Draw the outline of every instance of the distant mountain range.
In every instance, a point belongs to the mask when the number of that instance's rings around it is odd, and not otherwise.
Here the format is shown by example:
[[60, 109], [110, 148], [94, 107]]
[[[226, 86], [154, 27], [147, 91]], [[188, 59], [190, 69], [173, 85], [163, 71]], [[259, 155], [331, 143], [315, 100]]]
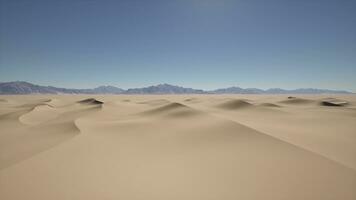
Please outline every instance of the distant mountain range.
[[304, 88], [289, 90], [278, 88], [273, 88], [265, 90], [260, 89], [256, 88], [248, 88], [232, 87], [228, 87], [230, 88], [217, 89], [209, 92], [219, 94], [352, 94], [352, 92], [341, 90], [317, 89], [313, 88]]
[[340, 90], [328, 90], [324, 89], [304, 88], [292, 90], [287, 90], [278, 88], [274, 88], [266, 90], [255, 88], [248, 88], [232, 87], [219, 89], [208, 91], [197, 89], [187, 88], [166, 84], [161, 84], [154, 86], [139, 88], [128, 89], [126, 90], [112, 86], [101, 86], [96, 88], [90, 89], [75, 89], [61, 88], [50, 86], [44, 86], [36, 85], [31, 83], [20, 81], [14, 82], [6, 82], [0, 83], [0, 94], [352, 94], [351, 92]]

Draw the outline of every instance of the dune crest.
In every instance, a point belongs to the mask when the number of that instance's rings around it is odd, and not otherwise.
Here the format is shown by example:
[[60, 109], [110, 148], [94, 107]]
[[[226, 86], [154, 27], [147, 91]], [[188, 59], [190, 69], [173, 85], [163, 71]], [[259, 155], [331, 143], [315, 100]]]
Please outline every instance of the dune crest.
[[244, 100], [236, 99], [238, 100], [229, 100], [225, 102], [218, 105], [216, 106], [223, 109], [230, 110], [245, 108], [251, 107], [254, 105]]
[[78, 103], [88, 105], [99, 105], [104, 104], [104, 102], [96, 100], [95, 98], [90, 98], [86, 99], [78, 101]]
[[199, 112], [183, 104], [175, 102], [174, 102], [149, 110], [142, 113], [145, 115], [151, 115], [156, 116], [163, 115], [167, 117], [186, 117], [195, 115], [199, 114]]
[[58, 116], [59, 116], [59, 113], [55, 109], [48, 105], [37, 105], [39, 106], [35, 106], [31, 111], [20, 116], [19, 119], [22, 123], [31, 125], [38, 124], [54, 119]]
[[[72, 104], [62, 107], [54, 107], [43, 102], [42, 100], [14, 107], [15, 111], [0, 115], [0, 126], [3, 130], [0, 134], [0, 169], [8, 167], [21, 161], [29, 158], [37, 154], [52, 148], [72, 138], [81, 132], [80, 128], [76, 123], [77, 120], [91, 113], [101, 110], [101, 104], [97, 104], [91, 100], [84, 103], [84, 105], [90, 105], [89, 107], [85, 106]], [[11, 141], [11, 145], [7, 144]]]
[[185, 101], [183, 102], [192, 103], [199, 103], [202, 101], [200, 99], [196, 98], [188, 98], [183, 100]]
[[260, 104], [260, 106], [267, 107], [277, 107], [275, 108], [283, 107], [281, 106], [276, 104], [270, 103], [264, 103]]
[[328, 106], [341, 107], [347, 106], [349, 103], [346, 101], [338, 99], [333, 98], [330, 98], [322, 100], [320, 104], [324, 106]]
[[302, 105], [314, 103], [314, 101], [309, 99], [300, 98], [294, 97], [288, 97], [288, 99], [286, 100], [280, 101], [279, 103], [294, 105]]
[[138, 103], [141, 104], [145, 104], [153, 106], [156, 106], [163, 105], [171, 102], [165, 99], [154, 99], [156, 100], [151, 100], [140, 102]]

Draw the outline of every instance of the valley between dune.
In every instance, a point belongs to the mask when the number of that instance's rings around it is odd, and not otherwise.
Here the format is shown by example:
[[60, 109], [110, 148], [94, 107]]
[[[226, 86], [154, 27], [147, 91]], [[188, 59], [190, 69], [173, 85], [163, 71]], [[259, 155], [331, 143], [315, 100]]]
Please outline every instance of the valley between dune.
[[2, 95], [0, 99], [0, 199], [9, 200], [20, 200], [24, 199], [37, 200], [91, 199], [160, 200], [174, 199], [199, 200], [234, 200], [239, 199], [260, 200], [352, 200], [356, 199], [356, 95], [300, 95], [288, 97], [287, 95], [90, 95]]

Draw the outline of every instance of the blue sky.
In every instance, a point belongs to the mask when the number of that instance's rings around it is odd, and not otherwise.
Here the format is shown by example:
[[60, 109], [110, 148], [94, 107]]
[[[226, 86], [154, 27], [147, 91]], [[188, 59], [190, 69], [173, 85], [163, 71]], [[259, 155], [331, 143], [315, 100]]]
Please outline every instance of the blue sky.
[[181, 0], [17, 0], [0, 0], [0, 82], [19, 80], [24, 80], [39, 84], [79, 88], [87, 88], [102, 85], [112, 85], [124, 88], [146, 86], [161, 83], [168, 83], [204, 89], [210, 89], [231, 86], [266, 88], [278, 87], [287, 89], [307, 87], [337, 89], [344, 89], [356, 92], [356, 0]]

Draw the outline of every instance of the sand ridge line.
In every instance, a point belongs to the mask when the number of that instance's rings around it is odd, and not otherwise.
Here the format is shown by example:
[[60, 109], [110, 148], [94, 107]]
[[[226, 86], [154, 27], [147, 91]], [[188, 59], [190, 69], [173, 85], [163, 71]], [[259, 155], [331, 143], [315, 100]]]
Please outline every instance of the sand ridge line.
[[[32, 108], [28, 107], [24, 110], [13, 112], [2, 116], [3, 120], [0, 119], [0, 124], [3, 123], [9, 128], [4, 129], [4, 133], [2, 136], [2, 143], [5, 143], [0, 147], [1, 153], [5, 154], [0, 156], [0, 168], [6, 168], [32, 156], [52, 148], [68, 140], [81, 133], [82, 133], [81, 127], [78, 125], [77, 120], [97, 111], [101, 109], [101, 105], [81, 105], [72, 106], [71, 109], [60, 110], [60, 108], [55, 108], [45, 105], [40, 105]], [[13, 123], [18, 123], [15, 125], [11, 125], [18, 128], [12, 130], [9, 126]], [[57, 111], [52, 117], [53, 111]], [[11, 146], [6, 144], [10, 142]], [[48, 113], [48, 109], [50, 109], [50, 113]]]
[[234, 100], [229, 100], [224, 102], [217, 105], [216, 107], [227, 110], [231, 110], [247, 108], [254, 106], [254, 105], [244, 100], [238, 99], [232, 99]]
[[150, 115], [157, 116], [162, 115], [166, 117], [187, 117], [200, 114], [200, 112], [186, 105], [180, 103], [174, 102], [172, 102], [165, 105], [149, 110], [143, 112], [140, 114], [146, 115]]
[[276, 139], [294, 146], [304, 150], [320, 156], [331, 161], [339, 164], [349, 169], [351, 169], [354, 171], [356, 171], [354, 168], [336, 160], [316, 151], [314, 151], [311, 149], [304, 147], [304, 146], [293, 143], [291, 141], [283, 139], [273, 135], [254, 127], [250, 125], [248, 125], [242, 122], [232, 118], [227, 115], [226, 115], [219, 113], [209, 113], [212, 115], [222, 119], [234, 122], [239, 124], [250, 128], [262, 134], [272, 137]]
[[245, 124], [241, 122], [234, 120], [230, 118], [226, 118], [226, 116], [215, 113], [210, 113], [210, 115], [227, 121], [238, 124], [238, 125], [243, 126], [250, 129], [255, 131], [255, 132], [269, 137], [279, 141], [290, 145], [302, 150], [310, 153], [321, 157], [348, 169], [355, 171], [356, 174], [356, 169], [353, 168], [335, 160], [326, 156], [322, 154], [306, 148], [300, 145], [295, 144], [272, 135], [248, 125]]
[[[68, 118], [74, 119], [68, 115], [68, 113], [82, 112], [86, 110], [90, 111], [92, 109], [101, 108], [101, 105], [104, 103], [96, 100], [97, 99], [90, 98], [92, 99], [87, 99], [79, 101], [75, 103], [73, 103], [58, 107], [53, 106], [49, 104], [44, 104], [40, 103], [40, 104], [33, 106], [29, 112], [25, 113], [19, 117], [19, 121], [25, 124], [30, 125], [35, 125], [47, 122], [49, 122], [53, 121], [61, 115], [65, 114], [67, 113]], [[79, 107], [76, 105], [80, 105]]]
[[259, 104], [259, 106], [268, 107], [279, 108], [283, 107], [281, 105], [270, 103], [263, 103]]

